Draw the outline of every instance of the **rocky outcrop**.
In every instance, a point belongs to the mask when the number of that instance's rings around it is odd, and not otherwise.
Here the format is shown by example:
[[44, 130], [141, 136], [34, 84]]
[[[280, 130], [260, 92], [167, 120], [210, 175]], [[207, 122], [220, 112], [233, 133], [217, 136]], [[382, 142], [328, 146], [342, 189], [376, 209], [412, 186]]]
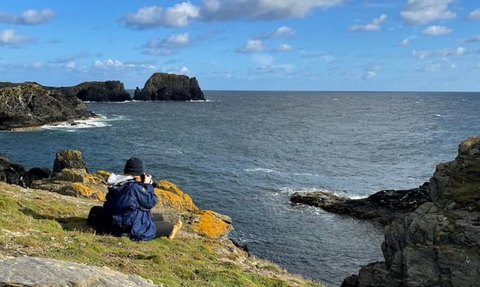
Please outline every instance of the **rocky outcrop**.
[[45, 168], [33, 168], [27, 171], [26, 171], [24, 167], [18, 164], [11, 162], [11, 160], [4, 155], [0, 154], [0, 181], [25, 187], [29, 187], [34, 180], [46, 178], [50, 177], [52, 173], [49, 169]]
[[403, 219], [394, 222], [387, 227], [384, 241], [382, 246], [385, 262], [379, 262], [362, 267], [358, 275], [353, 275], [345, 280], [342, 286], [359, 287], [373, 286], [408, 287], [432, 286], [445, 287], [461, 287], [480, 286], [480, 136], [468, 138], [459, 145], [458, 154], [454, 161], [438, 164], [435, 172], [431, 179], [428, 191], [432, 201], [424, 204]]
[[63, 94], [60, 90], [48, 88], [42, 86], [35, 83], [24, 83], [22, 84], [12, 84], [8, 85], [4, 84], [0, 91], [0, 130], [8, 130], [20, 128], [26, 128], [61, 122], [65, 122], [88, 118], [96, 116], [87, 110], [83, 102], [76, 97]]
[[339, 214], [346, 215], [362, 219], [366, 219], [376, 221], [382, 224], [386, 225], [397, 219], [402, 219], [408, 214], [412, 212], [418, 207], [424, 203], [430, 201], [430, 197], [428, 192], [429, 186], [429, 181], [416, 188], [405, 190], [384, 190], [377, 192], [366, 198], [358, 199], [352, 199], [345, 197], [340, 197], [328, 192], [319, 191], [313, 192], [297, 192], [292, 195], [290, 199], [292, 203], [299, 204], [305, 204], [319, 207], [327, 211]]
[[126, 91], [123, 83], [119, 81], [94, 81], [90, 82], [84, 82], [72, 87], [64, 87], [60, 88], [64, 93], [70, 95], [74, 95], [83, 101], [102, 102], [115, 102], [132, 100], [131, 94]]
[[[89, 174], [87, 165], [83, 160], [81, 151], [75, 150], [60, 150], [56, 154], [52, 173], [47, 169], [35, 168], [27, 173], [21, 165], [13, 163], [5, 156], [0, 156], [0, 181], [32, 188], [51, 191], [59, 194], [92, 199], [104, 201], [107, 191], [107, 185], [106, 180], [111, 173], [101, 170]], [[154, 185], [154, 191], [159, 201], [153, 211], [163, 214], [170, 222], [182, 217], [198, 235], [210, 238], [224, 239], [228, 237], [229, 232], [233, 230], [232, 220], [229, 216], [220, 214], [211, 210], [200, 210], [189, 195], [172, 182], [161, 178]], [[42, 170], [49, 171], [42, 176]]]
[[52, 287], [75, 286], [117, 287], [119, 286], [136, 287], [150, 287], [159, 286], [137, 275], [128, 275], [109, 269], [77, 263], [47, 258], [27, 257], [16, 257], [0, 261], [0, 286], [47, 286]]
[[195, 77], [191, 78], [185, 75], [179, 75], [164, 73], [155, 73], [147, 80], [143, 88], [143, 89], [136, 88], [134, 96], [134, 100], [163, 101], [179, 101], [202, 100], [206, 100]]

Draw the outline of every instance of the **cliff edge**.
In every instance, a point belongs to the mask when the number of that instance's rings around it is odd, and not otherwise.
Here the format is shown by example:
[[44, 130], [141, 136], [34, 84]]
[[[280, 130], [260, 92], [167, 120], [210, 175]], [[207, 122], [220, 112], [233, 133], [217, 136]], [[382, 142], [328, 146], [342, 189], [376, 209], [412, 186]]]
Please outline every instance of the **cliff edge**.
[[42, 86], [36, 83], [30, 82], [20, 84], [6, 83], [0, 83], [0, 130], [8, 130], [22, 128], [36, 127], [47, 124], [72, 121], [76, 120], [89, 118], [96, 115], [87, 110], [84, 104], [80, 99], [73, 95], [65, 95], [61, 90]]
[[359, 274], [350, 276], [343, 282], [342, 287], [423, 287], [427, 286], [446, 287], [465, 287], [480, 286], [480, 136], [472, 136], [463, 141], [459, 146], [455, 160], [437, 165], [436, 170], [430, 181], [428, 192], [432, 202], [426, 202], [402, 220], [395, 221], [386, 228], [385, 240], [382, 244], [382, 251], [386, 261], [373, 263], [361, 268]]

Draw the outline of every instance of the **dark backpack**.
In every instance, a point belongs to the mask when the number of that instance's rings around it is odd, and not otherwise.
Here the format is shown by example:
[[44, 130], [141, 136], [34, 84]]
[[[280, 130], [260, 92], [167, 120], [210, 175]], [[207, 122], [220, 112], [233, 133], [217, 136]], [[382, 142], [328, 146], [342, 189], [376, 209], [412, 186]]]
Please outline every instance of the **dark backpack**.
[[97, 234], [111, 234], [112, 232], [112, 220], [111, 215], [106, 212], [103, 206], [93, 206], [90, 210], [87, 219], [87, 223], [93, 227]]

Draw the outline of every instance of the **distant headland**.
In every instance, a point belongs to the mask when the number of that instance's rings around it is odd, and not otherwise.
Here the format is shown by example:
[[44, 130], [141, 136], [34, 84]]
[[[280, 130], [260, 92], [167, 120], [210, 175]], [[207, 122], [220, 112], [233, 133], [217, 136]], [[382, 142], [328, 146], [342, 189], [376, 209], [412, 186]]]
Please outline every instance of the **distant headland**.
[[122, 81], [97, 81], [83, 82], [75, 86], [63, 87], [56, 87], [44, 86], [35, 82], [14, 83], [6, 82], [0, 82], [0, 130], [27, 129], [49, 124], [53, 124], [61, 122], [71, 122], [98, 116], [87, 110], [84, 102], [116, 102], [133, 100], [138, 101], [179, 101], [206, 100], [196, 78], [182, 75], [163, 73], [154, 73], [146, 82], [142, 89], [137, 87], [133, 96], [127, 92]]

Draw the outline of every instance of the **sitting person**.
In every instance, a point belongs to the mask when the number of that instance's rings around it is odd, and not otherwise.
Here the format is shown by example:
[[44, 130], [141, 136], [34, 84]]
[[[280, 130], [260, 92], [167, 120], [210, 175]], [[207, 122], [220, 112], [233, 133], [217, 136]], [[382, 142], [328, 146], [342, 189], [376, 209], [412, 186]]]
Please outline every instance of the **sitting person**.
[[182, 226], [182, 222], [179, 220], [174, 224], [164, 221], [160, 214], [152, 214], [151, 210], [156, 204], [158, 200], [152, 185], [152, 176], [143, 174], [143, 162], [138, 158], [133, 157], [126, 161], [123, 175], [119, 175], [112, 173], [107, 180], [108, 188], [108, 192], [106, 196], [106, 200], [103, 206], [106, 213], [111, 216], [113, 225], [110, 232], [117, 237], [127, 233], [132, 240], [149, 240], [163, 236], [169, 239], [173, 239]]

